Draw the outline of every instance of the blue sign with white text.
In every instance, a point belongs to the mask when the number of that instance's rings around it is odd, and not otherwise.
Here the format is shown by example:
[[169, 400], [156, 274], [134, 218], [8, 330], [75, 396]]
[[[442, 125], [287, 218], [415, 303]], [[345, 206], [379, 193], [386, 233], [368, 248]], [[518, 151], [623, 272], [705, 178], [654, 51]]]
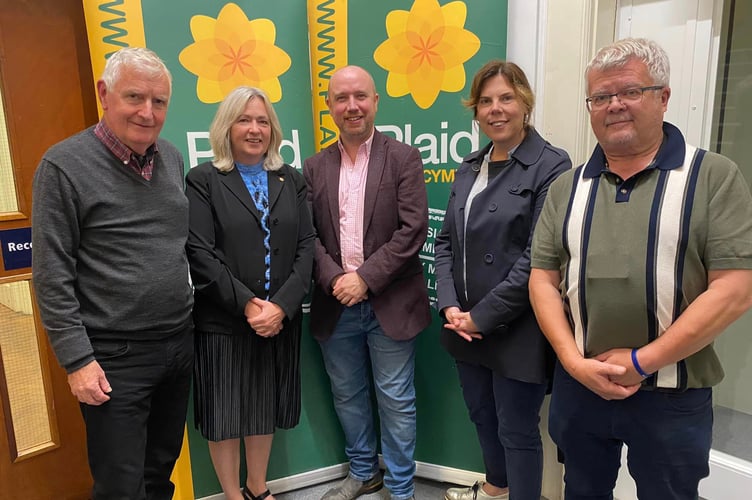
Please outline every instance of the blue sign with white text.
[[4, 264], [4, 269], [7, 271], [11, 270], [31, 267], [32, 237], [31, 232], [31, 228], [21, 228], [17, 229], [4, 230], [0, 231], [0, 244], [2, 244], [2, 252]]

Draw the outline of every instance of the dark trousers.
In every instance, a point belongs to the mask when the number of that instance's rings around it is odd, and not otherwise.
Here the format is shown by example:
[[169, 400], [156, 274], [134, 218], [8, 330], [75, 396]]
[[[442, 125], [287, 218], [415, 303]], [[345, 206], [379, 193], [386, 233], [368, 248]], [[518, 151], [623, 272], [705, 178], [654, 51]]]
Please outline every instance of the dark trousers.
[[709, 474], [708, 462], [712, 436], [712, 392], [710, 388], [690, 389], [682, 393], [641, 390], [627, 399], [606, 401], [576, 381], [557, 363], [550, 409], [549, 432], [563, 455], [565, 470], [565, 500], [611, 500], [617, 477], [623, 443], [628, 446], [628, 468], [637, 485], [637, 493], [640, 500], [693, 500], [698, 498], [698, 483]]
[[487, 481], [497, 487], [510, 487], [510, 500], [540, 500], [543, 462], [542, 444], [539, 429], [539, 412], [546, 392], [546, 384], [527, 383], [500, 376], [487, 368], [458, 361], [457, 367], [464, 398], [472, 421], [475, 425], [483, 455]]
[[192, 327], [166, 339], [155, 341], [91, 340], [95, 356], [102, 368], [112, 388], [109, 401], [99, 406], [80, 405], [86, 426], [89, 463], [94, 480], [93, 499], [121, 500], [171, 500], [174, 489], [170, 477], [181, 448], [191, 381], [193, 357], [193, 342]]

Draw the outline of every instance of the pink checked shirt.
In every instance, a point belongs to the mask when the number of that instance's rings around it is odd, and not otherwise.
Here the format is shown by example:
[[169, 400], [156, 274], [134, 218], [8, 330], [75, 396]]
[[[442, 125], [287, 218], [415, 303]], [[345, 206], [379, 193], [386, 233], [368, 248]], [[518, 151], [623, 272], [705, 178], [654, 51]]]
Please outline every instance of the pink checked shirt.
[[100, 120], [94, 129], [94, 134], [124, 165], [133, 170], [147, 180], [151, 180], [153, 172], [155, 155], [158, 151], [156, 142], [148, 148], [144, 156], [140, 156], [134, 152], [120, 140], [116, 136], [107, 125], [104, 120]]
[[341, 142], [338, 142], [341, 158], [339, 188], [339, 218], [342, 265], [345, 272], [351, 272], [356, 270], [364, 263], [363, 247], [364, 225], [364, 200], [369, 158], [373, 137], [373, 133], [358, 149], [355, 160], [351, 161]]

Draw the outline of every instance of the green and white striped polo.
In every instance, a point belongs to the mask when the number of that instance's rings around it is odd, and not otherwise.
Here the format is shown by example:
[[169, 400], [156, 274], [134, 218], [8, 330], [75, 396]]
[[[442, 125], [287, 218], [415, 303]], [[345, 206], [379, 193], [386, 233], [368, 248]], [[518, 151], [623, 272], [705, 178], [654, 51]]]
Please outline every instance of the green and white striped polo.
[[[638, 348], [660, 336], [707, 287], [707, 270], [752, 269], [752, 198], [748, 186], [736, 165], [725, 157], [690, 146], [675, 126], [664, 122], [664, 141], [655, 159], [647, 169], [624, 181], [607, 170], [603, 151], [598, 145], [586, 164], [564, 174], [552, 184], [535, 232], [532, 249], [532, 267], [560, 271], [562, 278], [560, 289], [578, 348], [588, 358], [614, 348]], [[723, 370], [711, 344], [685, 360], [663, 368], [646, 382], [649, 387], [679, 389], [714, 386], [723, 378]]]

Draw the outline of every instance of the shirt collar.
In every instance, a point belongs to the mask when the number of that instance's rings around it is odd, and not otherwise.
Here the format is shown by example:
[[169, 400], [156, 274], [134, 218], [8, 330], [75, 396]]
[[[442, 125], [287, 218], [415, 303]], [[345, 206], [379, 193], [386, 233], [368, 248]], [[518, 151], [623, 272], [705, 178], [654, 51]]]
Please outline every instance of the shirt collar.
[[[140, 156], [123, 143], [112, 131], [108, 126], [103, 118], [94, 128], [94, 133], [107, 148], [120, 160], [124, 163], [128, 163], [133, 159], [139, 158]], [[148, 147], [144, 156], [147, 159], [154, 156], [158, 151], [157, 142]]]
[[[509, 152], [509, 156], [526, 167], [534, 164], [539, 161], [545, 149], [547, 143], [539, 134], [534, 127], [530, 126], [523, 141]], [[472, 153], [465, 158], [465, 161], [481, 164], [484, 159], [488, 158], [493, 147], [493, 143], [489, 143], [488, 145], [476, 152]]]
[[[492, 143], [490, 148], [486, 154], [485, 153], [484, 160], [486, 162], [492, 162], [491, 157], [495, 147]], [[511, 158], [514, 152], [515, 153], [516, 152], [520, 145], [519, 143], [507, 152], [509, 158]]]
[[[661, 170], [671, 170], [683, 166], [686, 146], [685, 140], [680, 130], [674, 125], [667, 122], [663, 122], [663, 129], [664, 139], [653, 162], [651, 162], [651, 168], [657, 168]], [[606, 159], [604, 151], [599, 144], [597, 144], [589, 160], [585, 165], [583, 175], [586, 178], [594, 178], [606, 171]]]
[[[370, 156], [371, 148], [372, 144], [375, 133], [375, 127], [368, 139], [361, 144], [358, 148], [358, 155], [361, 151], [365, 154], [366, 160], [370, 160]], [[337, 142], [341, 157], [342, 156], [346, 155], [346, 151], [340, 136]]]

